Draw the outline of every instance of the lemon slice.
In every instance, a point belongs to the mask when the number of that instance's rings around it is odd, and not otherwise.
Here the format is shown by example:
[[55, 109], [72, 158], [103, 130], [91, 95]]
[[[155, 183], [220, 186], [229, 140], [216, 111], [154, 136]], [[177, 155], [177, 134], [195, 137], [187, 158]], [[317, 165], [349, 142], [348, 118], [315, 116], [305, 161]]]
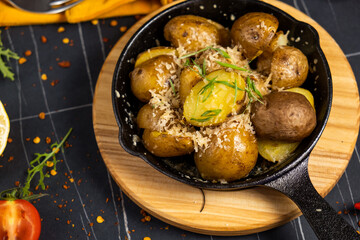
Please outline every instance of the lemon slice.
[[1, 101], [0, 102], [0, 155], [2, 154], [6, 146], [9, 133], [10, 129], [10, 122], [7, 114], [3, 105]]

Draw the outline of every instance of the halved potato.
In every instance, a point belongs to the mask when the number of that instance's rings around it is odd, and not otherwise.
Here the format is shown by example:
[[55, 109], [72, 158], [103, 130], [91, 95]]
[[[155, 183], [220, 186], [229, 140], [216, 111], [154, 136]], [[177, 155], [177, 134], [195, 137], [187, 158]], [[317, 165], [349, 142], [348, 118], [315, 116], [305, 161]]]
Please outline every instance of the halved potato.
[[[199, 126], [200, 127], [220, 124], [225, 121], [229, 114], [239, 111], [242, 106], [245, 95], [244, 88], [245, 90], [245, 81], [238, 72], [227, 72], [224, 70], [219, 70], [211, 73], [206, 76], [207, 80], [200, 81], [191, 89], [190, 93], [186, 98], [184, 105], [184, 110], [183, 114], [187, 122], [195, 126]], [[235, 89], [235, 81], [237, 86]]]
[[176, 55], [176, 51], [175, 48], [161, 46], [159, 47], [155, 47], [143, 52], [138, 55], [135, 63], [135, 67], [137, 67], [144, 62], [152, 58], [162, 55]]

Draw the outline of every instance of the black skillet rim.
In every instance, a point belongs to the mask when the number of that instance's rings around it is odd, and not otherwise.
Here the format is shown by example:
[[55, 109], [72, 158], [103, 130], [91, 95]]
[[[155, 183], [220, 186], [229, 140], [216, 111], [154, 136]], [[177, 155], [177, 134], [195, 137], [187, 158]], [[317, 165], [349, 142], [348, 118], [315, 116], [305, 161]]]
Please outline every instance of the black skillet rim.
[[320, 46], [319, 36], [316, 30], [310, 25], [304, 22], [299, 21], [284, 11], [270, 4], [255, 0], [244, 0], [244, 1], [256, 3], [268, 8], [273, 11], [285, 16], [297, 24], [301, 24], [309, 28], [314, 35], [316, 50], [319, 54], [323, 62], [327, 77], [328, 93], [327, 98], [323, 100], [326, 101], [328, 106], [324, 115], [323, 122], [315, 138], [310, 141], [311, 144], [300, 154], [292, 161], [270, 175], [261, 178], [256, 180], [248, 181], [244, 181], [240, 183], [235, 182], [226, 184], [197, 181], [189, 181], [186, 177], [181, 177], [170, 172], [164, 171], [158, 166], [150, 162], [144, 154], [130, 149], [124, 144], [123, 133], [123, 125], [118, 108], [117, 98], [115, 92], [119, 74], [120, 67], [129, 46], [135, 42], [138, 34], [146, 29], [153, 22], [164, 16], [173, 9], [183, 6], [190, 1], [181, 2], [170, 7], [162, 11], [150, 19], [133, 34], [123, 49], [116, 64], [112, 82], [112, 87], [111, 91], [112, 97], [112, 103], [115, 116], [119, 129], [119, 142], [122, 148], [127, 152], [142, 159], [151, 166], [160, 172], [173, 179], [191, 186], [204, 189], [219, 190], [233, 190], [252, 187], [266, 184], [280, 177], [294, 168], [308, 157], [319, 139], [327, 123], [330, 113], [332, 101], [332, 94], [333, 90], [332, 83], [331, 72], [324, 54]]

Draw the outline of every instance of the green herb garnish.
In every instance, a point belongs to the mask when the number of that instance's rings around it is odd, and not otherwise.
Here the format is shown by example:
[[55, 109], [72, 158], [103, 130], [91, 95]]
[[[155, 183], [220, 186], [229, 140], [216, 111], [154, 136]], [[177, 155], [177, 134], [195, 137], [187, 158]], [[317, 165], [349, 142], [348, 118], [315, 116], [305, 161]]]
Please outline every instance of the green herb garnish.
[[194, 56], [200, 53], [210, 49], [215, 51], [217, 52], [225, 58], [230, 58], [230, 55], [225, 51], [219, 48], [215, 48], [212, 46], [208, 46], [204, 48], [195, 52], [194, 52], [181, 56], [180, 59], [182, 59]]
[[214, 117], [218, 115], [219, 115], [222, 110], [220, 109], [213, 109], [215, 110], [210, 110], [206, 111], [200, 115], [202, 116], [200, 117], [206, 117], [204, 118], [192, 118], [189, 120], [192, 120], [200, 122], [204, 122], [208, 121]]
[[234, 64], [225, 63], [225, 62], [216, 61], [216, 63], [217, 63], [222, 66], [224, 67], [231, 68], [237, 70], [243, 71], [250, 72], [248, 69], [234, 65]]
[[[15, 59], [19, 59], [19, 56], [15, 53], [13, 52], [9, 49], [5, 49], [1, 40], [1, 37], [0, 40], [0, 72], [3, 74], [4, 78], [8, 78], [13, 81], [14, 81], [14, 74], [11, 70], [11, 69], [6, 63], [4, 60], [5, 58], [8, 63], [10, 60], [10, 58]], [[0, 33], [1, 35], [1, 30]]]
[[175, 88], [174, 84], [170, 78], [169, 81], [169, 82], [171, 86], [172, 90], [174, 94], [175, 96], [176, 94]]
[[72, 131], [72, 127], [70, 129], [59, 144], [56, 142], [50, 146], [52, 150], [50, 153], [45, 153], [41, 154], [39, 153], [35, 153], [36, 158], [30, 162], [30, 167], [27, 172], [27, 176], [26, 181], [23, 187], [19, 187], [6, 190], [0, 193], [0, 199], [23, 199], [28, 201], [36, 199], [48, 195], [46, 194], [32, 194], [29, 189], [30, 189], [31, 183], [34, 177], [39, 173], [39, 178], [38, 183], [35, 189], [40, 186], [42, 190], [46, 190], [45, 189], [44, 179], [50, 177], [49, 173], [44, 173], [45, 167], [51, 168], [50, 173], [55, 176], [56, 172], [56, 166], [59, 161], [56, 157], [56, 155], [62, 148], [69, 136]]

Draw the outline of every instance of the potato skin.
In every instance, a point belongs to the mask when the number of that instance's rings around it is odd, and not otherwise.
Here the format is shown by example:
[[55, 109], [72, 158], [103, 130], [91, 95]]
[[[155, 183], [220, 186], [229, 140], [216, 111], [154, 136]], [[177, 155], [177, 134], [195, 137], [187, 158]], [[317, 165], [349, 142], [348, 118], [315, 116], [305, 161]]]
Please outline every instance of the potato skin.
[[285, 88], [285, 89], [289, 88], [298, 87], [302, 85], [305, 81], [307, 77], [309, 68], [307, 57], [298, 49], [294, 47], [288, 46], [283, 46], [277, 48], [274, 52], [272, 58], [271, 64], [272, 84], [273, 89]]
[[176, 55], [176, 49], [170, 47], [158, 46], [160, 47], [155, 47], [147, 50], [139, 54], [138, 54], [137, 58], [135, 62], [135, 67], [137, 67], [144, 62], [152, 58], [162, 55]]
[[251, 118], [257, 137], [267, 139], [294, 142], [300, 141], [311, 134], [316, 125], [316, 116], [315, 111], [307, 99], [301, 94], [293, 92], [284, 92], [273, 92], [265, 96], [263, 100], [264, 104], [257, 102], [252, 103], [251, 108]]
[[149, 104], [145, 104], [139, 111], [136, 118], [137, 120], [137, 124], [139, 128], [145, 128], [153, 130], [156, 130], [159, 124], [159, 120], [164, 111], [162, 111], [158, 109], [156, 109]]
[[244, 48], [246, 57], [249, 59], [253, 59], [260, 55], [269, 45], [277, 30], [279, 23], [276, 17], [270, 14], [265, 13], [261, 12], [252, 12], [244, 15], [235, 21], [231, 29], [231, 37], [232, 41], [236, 44], [240, 44]]
[[[175, 64], [173, 56], [167, 55], [161, 55], [150, 59], [144, 62], [137, 67], [130, 73], [131, 85], [131, 89], [133, 93], [139, 100], [143, 102], [147, 102], [151, 99], [151, 95], [149, 90], [155, 90], [155, 92], [159, 92], [163, 89], [167, 87], [165, 83], [173, 74], [172, 71], [176, 71], [177, 65]], [[166, 68], [166, 64], [171, 64], [174, 66], [169, 69]], [[160, 77], [161, 84], [158, 83], [158, 78]], [[161, 69], [158, 72], [157, 69]]]
[[210, 45], [219, 45], [226, 46], [230, 45], [230, 35], [229, 31], [219, 24], [205, 18], [197, 16], [191, 15], [181, 15], [171, 19], [164, 27], [164, 36], [166, 40], [170, 41], [172, 45], [176, 47], [183, 46], [186, 51], [191, 52], [197, 51]]
[[182, 103], [184, 103], [186, 99], [186, 98], [190, 93], [191, 89], [202, 79], [197, 70], [196, 67], [193, 67], [193, 69], [189, 68], [184, 68], [181, 73], [179, 79], [180, 80], [179, 95]]
[[175, 137], [169, 134], [150, 130], [151, 129], [145, 129], [142, 137], [145, 148], [149, 151], [156, 156], [161, 157], [172, 157], [184, 155], [189, 154], [194, 151], [194, 146], [193, 142], [190, 138], [184, 137]]
[[[210, 180], [224, 180], [228, 182], [234, 181], [246, 177], [256, 164], [258, 154], [258, 150], [255, 136], [251, 133], [241, 128], [233, 129], [228, 128], [221, 131], [218, 136], [213, 136], [211, 139], [210, 146], [205, 151], [200, 149], [200, 150], [194, 154], [195, 163], [203, 179]], [[218, 137], [222, 142], [223, 148], [219, 147], [218, 142]]]

